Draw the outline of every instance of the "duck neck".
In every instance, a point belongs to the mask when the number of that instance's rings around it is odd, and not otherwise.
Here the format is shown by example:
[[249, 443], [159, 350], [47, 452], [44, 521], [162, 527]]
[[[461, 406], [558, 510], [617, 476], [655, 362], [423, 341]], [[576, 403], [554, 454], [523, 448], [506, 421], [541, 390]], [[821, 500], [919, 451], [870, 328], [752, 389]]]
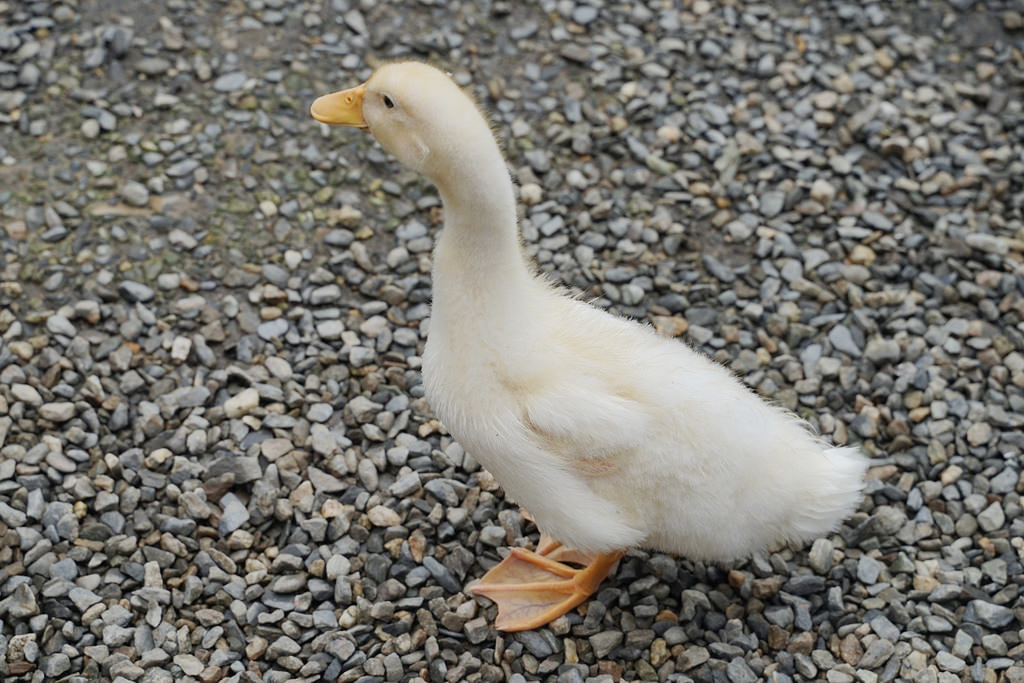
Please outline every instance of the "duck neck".
[[497, 145], [493, 143], [493, 148], [486, 154], [461, 154], [461, 159], [474, 159], [475, 163], [459, 164], [436, 181], [444, 207], [444, 227], [434, 252], [433, 278], [435, 307], [453, 300], [486, 299], [489, 293], [507, 291], [507, 287], [530, 277], [519, 239], [513, 186]]

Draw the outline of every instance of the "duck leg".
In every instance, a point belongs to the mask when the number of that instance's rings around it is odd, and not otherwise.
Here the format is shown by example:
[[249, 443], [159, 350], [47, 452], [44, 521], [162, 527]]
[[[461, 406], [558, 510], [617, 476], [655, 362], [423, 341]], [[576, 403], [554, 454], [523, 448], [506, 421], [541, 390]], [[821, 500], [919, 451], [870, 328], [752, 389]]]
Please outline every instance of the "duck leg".
[[[546, 536], [542, 536], [536, 552], [513, 547], [509, 556], [491, 570], [474, 586], [470, 588], [473, 593], [483, 595], [497, 603], [499, 611], [495, 625], [499, 630], [508, 631], [528, 630], [545, 625], [580, 604], [594, 592], [625, 552], [598, 554], [585, 553], [568, 548]], [[566, 562], [585, 565], [579, 569], [569, 566]]]

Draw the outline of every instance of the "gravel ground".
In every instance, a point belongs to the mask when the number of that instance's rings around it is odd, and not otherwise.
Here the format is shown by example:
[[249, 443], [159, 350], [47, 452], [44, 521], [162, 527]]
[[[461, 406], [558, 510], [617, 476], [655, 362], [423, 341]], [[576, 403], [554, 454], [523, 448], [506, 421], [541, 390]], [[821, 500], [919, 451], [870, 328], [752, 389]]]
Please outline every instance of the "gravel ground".
[[[620, 681], [1024, 681], [1024, 527], [1020, 454], [1024, 441], [1024, 35], [1019, 1], [775, 2], [416, 2], [241, 0], [0, 0], [0, 671], [5, 681]], [[858, 443], [874, 458], [866, 498], [843, 530], [806, 548], [784, 547], [726, 567], [632, 551], [593, 600], [545, 629], [510, 636], [493, 631], [494, 607], [461, 591], [496, 562], [506, 544], [533, 544], [537, 536], [489, 475], [445, 431], [424, 401], [420, 369], [430, 293], [430, 249], [441, 219], [437, 194], [358, 133], [321, 128], [306, 113], [313, 96], [364, 80], [378, 58], [425, 57], [451, 69], [491, 113], [520, 184], [525, 242], [543, 269], [611, 310], [640, 318], [716, 357], [764, 395], [801, 413], [836, 443]]]

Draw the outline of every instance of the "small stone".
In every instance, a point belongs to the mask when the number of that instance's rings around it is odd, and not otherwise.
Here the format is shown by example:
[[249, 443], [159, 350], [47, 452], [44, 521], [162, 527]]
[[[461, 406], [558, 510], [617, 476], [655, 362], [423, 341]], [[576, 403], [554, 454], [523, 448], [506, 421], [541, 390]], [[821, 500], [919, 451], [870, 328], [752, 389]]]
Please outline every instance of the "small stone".
[[101, 601], [100, 597], [90, 590], [85, 588], [76, 586], [68, 592], [68, 597], [82, 613], [92, 606]]
[[245, 652], [248, 659], [252, 660], [256, 660], [261, 658], [265, 652], [269, 644], [267, 640], [259, 635], [255, 635], [247, 644], [245, 648]]
[[814, 181], [810, 189], [810, 194], [811, 198], [824, 204], [829, 204], [834, 198], [836, 194], [836, 190], [834, 186], [825, 179], [819, 178]]
[[396, 497], [403, 498], [412, 495], [421, 489], [421, 482], [419, 472], [412, 472], [398, 478], [389, 488], [389, 492]]
[[149, 192], [145, 185], [133, 180], [127, 180], [122, 187], [121, 192], [121, 197], [128, 205], [141, 207], [147, 205], [149, 200]]
[[868, 341], [863, 353], [864, 357], [871, 361], [877, 365], [883, 365], [887, 363], [894, 363], [898, 361], [901, 355], [900, 345], [894, 340], [875, 337]]
[[77, 330], [71, 322], [63, 315], [55, 314], [46, 319], [46, 327], [49, 332], [67, 337], [73, 337], [77, 334]]
[[840, 657], [848, 664], [855, 667], [861, 661], [864, 651], [860, 642], [854, 634], [850, 633], [840, 641], [839, 647]]
[[467, 640], [472, 644], [478, 644], [482, 642], [487, 638], [490, 631], [490, 627], [487, 621], [483, 616], [467, 621], [463, 628]]
[[571, 16], [572, 20], [577, 23], [584, 26], [588, 25], [598, 18], [598, 9], [592, 6], [580, 4], [573, 9]]
[[614, 630], [616, 631], [604, 631], [589, 637], [589, 641], [595, 657], [602, 659], [608, 655], [617, 647], [621, 644], [624, 636], [622, 631]]
[[37, 406], [41, 404], [43, 400], [39, 392], [33, 386], [26, 384], [16, 383], [11, 386], [11, 392], [15, 400], [21, 401], [33, 406]]
[[707, 253], [702, 256], [702, 262], [710, 274], [720, 281], [727, 284], [735, 281], [736, 276], [732, 269], [727, 266], [712, 255]]
[[756, 683], [758, 677], [747, 664], [742, 657], [737, 656], [730, 661], [726, 668], [726, 673], [731, 683]]
[[997, 72], [995, 65], [990, 62], [978, 62], [975, 66], [975, 73], [980, 81], [986, 81], [992, 78]]
[[177, 363], [182, 363], [187, 360], [192, 347], [192, 340], [184, 336], [178, 336], [173, 340], [170, 352], [171, 360]]
[[271, 590], [281, 594], [294, 593], [305, 588], [307, 583], [307, 575], [300, 573], [296, 574], [289, 574], [278, 577], [271, 585]]
[[153, 289], [141, 283], [125, 280], [118, 287], [118, 293], [125, 299], [130, 302], [138, 302], [145, 303], [150, 301], [154, 298], [155, 294]]
[[357, 396], [349, 401], [345, 407], [345, 412], [349, 414], [359, 423], [366, 423], [371, 421], [384, 407], [380, 404], [374, 402], [363, 396]]
[[884, 49], [877, 49], [874, 53], [876, 64], [884, 70], [889, 72], [895, 65], [895, 61], [888, 51]]
[[268, 370], [275, 377], [283, 381], [290, 380], [293, 374], [291, 365], [285, 359], [274, 356], [269, 356], [264, 362]]
[[829, 165], [834, 172], [840, 175], [847, 175], [852, 171], [853, 167], [852, 162], [844, 156], [840, 155], [836, 155], [829, 159]]
[[820, 538], [815, 540], [808, 554], [808, 563], [818, 574], [827, 574], [831, 568], [833, 563], [833, 544], [826, 538]]
[[480, 530], [480, 538], [481, 542], [494, 547], [500, 546], [506, 542], [506, 534], [504, 528], [493, 525], [489, 525]]
[[859, 347], [856, 343], [850, 330], [846, 325], [838, 324], [831, 329], [828, 335], [828, 339], [836, 350], [854, 357], [860, 357], [861, 351]]
[[995, 493], [1002, 494], [1008, 493], [1016, 488], [1019, 479], [1019, 475], [1017, 471], [1008, 467], [994, 477], [990, 481], [990, 490]]
[[870, 643], [864, 653], [858, 665], [864, 669], [874, 669], [883, 665], [895, 653], [895, 647], [892, 641], [885, 638], [878, 638]]
[[258, 458], [245, 456], [228, 455], [215, 460], [207, 469], [206, 477], [210, 480], [226, 475], [231, 476], [231, 483], [243, 484], [259, 479], [264, 475]]
[[815, 107], [819, 109], [834, 109], [838, 101], [838, 94], [835, 92], [826, 90], [817, 93], [812, 97], [812, 101]]
[[353, 367], [360, 368], [367, 366], [376, 361], [376, 353], [374, 349], [367, 346], [358, 345], [353, 347], [350, 352], [349, 359], [350, 363]]
[[184, 177], [194, 172], [200, 165], [198, 161], [186, 158], [171, 165], [165, 171], [166, 175], [172, 178]]
[[726, 225], [726, 230], [734, 241], [742, 241], [750, 237], [753, 233], [753, 228], [743, 221], [738, 220], [732, 221]]
[[698, 50], [700, 55], [708, 59], [714, 60], [721, 56], [722, 52], [722, 48], [717, 43], [710, 39], [705, 39], [699, 45]]
[[873, 618], [869, 623], [873, 631], [882, 639], [890, 641], [890, 644], [898, 639], [900, 635], [900, 631], [885, 615], [880, 615]]
[[42, 404], [38, 409], [39, 415], [44, 419], [54, 422], [65, 422], [75, 416], [76, 412], [75, 404], [70, 402], [54, 402]]
[[257, 333], [261, 339], [271, 342], [287, 334], [289, 327], [287, 319], [283, 318], [277, 318], [261, 324], [260, 324], [257, 330]]
[[876, 260], [877, 256], [873, 249], [863, 244], [856, 244], [851, 250], [848, 258], [851, 263], [859, 265], [870, 266]]
[[43, 657], [40, 663], [40, 671], [46, 676], [47, 680], [53, 680], [68, 672], [71, 668], [71, 661], [67, 654], [62, 652], [59, 652]]
[[288, 636], [280, 636], [266, 649], [266, 656], [271, 659], [277, 659], [286, 655], [296, 655], [301, 652], [301, 648], [297, 642]]
[[213, 82], [213, 90], [224, 93], [237, 91], [243, 87], [247, 80], [246, 74], [242, 72], [231, 72], [220, 76]]
[[788, 592], [800, 596], [804, 596], [819, 593], [825, 588], [825, 582], [822, 576], [811, 574], [800, 574], [790, 578], [784, 585], [783, 589]]
[[778, 191], [770, 191], [763, 194], [760, 199], [760, 213], [767, 218], [772, 218], [778, 215], [782, 211], [785, 200], [785, 193]]
[[276, 460], [294, 449], [294, 445], [290, 439], [284, 438], [268, 439], [261, 444], [261, 451], [262, 455], [272, 462]]
[[971, 425], [967, 431], [967, 441], [972, 446], [980, 446], [989, 442], [992, 437], [992, 430], [990, 424], [983, 422], [978, 422]]
[[202, 671], [205, 668], [203, 664], [198, 658], [191, 654], [178, 654], [173, 657], [173, 662], [182, 669], [182, 672], [189, 676], [198, 676]]
[[258, 390], [254, 388], [247, 388], [225, 401], [224, 406], [225, 415], [230, 418], [238, 418], [250, 413], [259, 406], [260, 398]]
[[877, 230], [888, 232], [892, 231], [894, 226], [891, 220], [886, 216], [878, 211], [868, 210], [861, 213], [861, 219], [870, 227]]
[[363, 14], [357, 9], [354, 8], [344, 13], [343, 18], [346, 25], [358, 34], [364, 36], [369, 35], [367, 26]]
[[333, 407], [327, 403], [313, 403], [307, 411], [306, 416], [310, 421], [320, 423], [327, 422], [333, 414]]
[[236, 496], [232, 493], [228, 492], [221, 499], [220, 503], [223, 510], [218, 526], [218, 530], [221, 536], [226, 536], [240, 527], [244, 524], [249, 521], [250, 515], [244, 503]]
[[10, 597], [0, 603], [0, 607], [5, 604], [7, 613], [12, 617], [22, 619], [34, 616], [39, 614], [39, 608], [32, 587], [29, 583], [19, 583]]
[[[959, 599], [962, 594], [962, 590], [960, 586], [956, 584], [941, 584], [935, 586], [930, 592], [928, 598], [929, 602], [944, 602]], [[919, 586], [926, 585], [934, 585], [932, 584], [923, 584], [918, 582], [918, 578], [925, 579], [931, 579], [931, 581], [937, 581], [932, 577], [921, 577], [915, 576], [915, 589], [920, 589]]]
[[870, 556], [864, 555], [859, 559], [857, 567], [857, 574], [858, 580], [868, 585], [874, 584], [878, 580], [882, 567], [880, 563]]
[[[317, 491], [325, 493], [335, 493], [343, 491], [349, 486], [346, 483], [318, 468], [310, 466], [307, 471], [310, 483]], [[372, 467], [372, 462], [368, 460], [364, 460], [360, 462], [368, 462]]]
[[705, 663], [710, 660], [710, 654], [707, 648], [699, 646], [690, 646], [679, 656], [678, 661], [683, 671], [688, 671]]
[[954, 643], [952, 649], [952, 654], [959, 658], [964, 659], [968, 657], [974, 644], [974, 640], [969, 634], [962, 630], [957, 630], [954, 636]]
[[382, 505], [378, 505], [370, 509], [367, 513], [367, 515], [371, 523], [379, 527], [387, 527], [399, 525], [401, 521], [401, 517], [392, 509]]
[[978, 524], [984, 532], [991, 533], [1003, 527], [1006, 521], [1005, 513], [1000, 502], [995, 501], [977, 515]]
[[1009, 245], [1003, 237], [986, 233], [974, 232], [967, 235], [964, 240], [968, 245], [980, 251], [1001, 255], [1007, 254], [1009, 250]]
[[170, 69], [171, 63], [165, 59], [157, 57], [147, 57], [139, 60], [135, 64], [135, 70], [148, 76], [157, 76], [161, 75]]
[[537, 204], [542, 200], [543, 192], [541, 186], [535, 183], [525, 183], [520, 188], [520, 198], [525, 205], [530, 206]]
[[935, 657], [935, 662], [941, 669], [955, 673], [963, 671], [966, 667], [965, 661], [949, 652], [943, 651], [939, 651]]
[[447, 567], [430, 555], [424, 557], [423, 562], [423, 567], [427, 569], [435, 580], [446, 590], [451, 593], [458, 593], [462, 588], [460, 582], [455, 578]]
[[656, 330], [664, 336], [671, 337], [678, 337], [685, 333], [689, 327], [689, 322], [683, 316], [653, 316], [652, 321]]

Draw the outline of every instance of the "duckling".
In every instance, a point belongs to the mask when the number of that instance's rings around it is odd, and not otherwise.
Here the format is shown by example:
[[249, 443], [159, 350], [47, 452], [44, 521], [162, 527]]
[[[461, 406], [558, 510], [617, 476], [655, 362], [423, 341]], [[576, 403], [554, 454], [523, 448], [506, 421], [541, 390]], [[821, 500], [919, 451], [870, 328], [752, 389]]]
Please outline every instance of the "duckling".
[[444, 224], [433, 253], [433, 304], [423, 362], [424, 387], [429, 404], [450, 432], [533, 517], [544, 535], [536, 553], [517, 547], [471, 589], [498, 602], [497, 629], [511, 631], [538, 628], [574, 608], [594, 592], [627, 549], [645, 548], [707, 561], [736, 560], [780, 541], [804, 542], [835, 530], [859, 505], [867, 460], [857, 449], [829, 446], [796, 416], [763, 401], [724, 368], [680, 341], [660, 336], [650, 326], [607, 313], [566, 292], [536, 272], [525, 255], [519, 237], [514, 186], [488, 120], [475, 103], [447, 74], [424, 63], [404, 62], [381, 65], [366, 83], [316, 99], [310, 114], [320, 122], [365, 129], [403, 164], [435, 183], [443, 203]]

